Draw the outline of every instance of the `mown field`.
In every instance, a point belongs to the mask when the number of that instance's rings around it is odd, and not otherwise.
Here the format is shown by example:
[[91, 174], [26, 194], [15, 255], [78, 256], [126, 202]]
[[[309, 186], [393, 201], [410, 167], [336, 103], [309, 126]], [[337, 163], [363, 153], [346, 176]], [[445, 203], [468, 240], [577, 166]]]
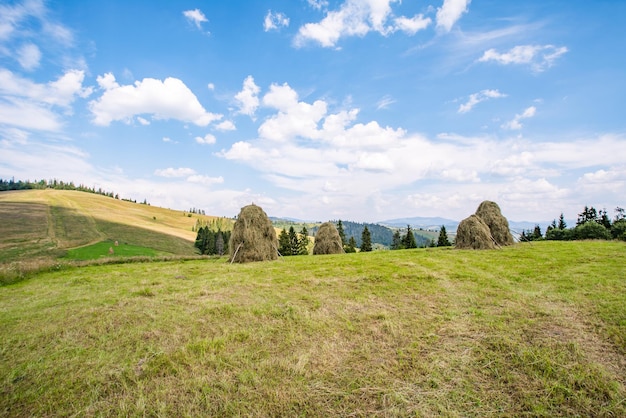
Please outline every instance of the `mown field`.
[[0, 263], [19, 262], [38, 263], [66, 257], [68, 250], [100, 243], [117, 241], [129, 246], [144, 247], [160, 254], [194, 256], [197, 252], [193, 245], [197, 234], [192, 229], [197, 221], [208, 222], [215, 217], [194, 214], [190, 216], [184, 212], [123, 201], [100, 195], [77, 191], [53, 190], [4, 191], [0, 195]]
[[0, 416], [449, 416], [453, 417], [526, 416], [626, 416], [626, 243], [616, 242], [539, 242], [490, 251], [427, 249], [320, 256], [296, 256], [271, 262], [236, 265], [220, 259], [91, 266], [41, 273], [15, 284], [0, 287]]

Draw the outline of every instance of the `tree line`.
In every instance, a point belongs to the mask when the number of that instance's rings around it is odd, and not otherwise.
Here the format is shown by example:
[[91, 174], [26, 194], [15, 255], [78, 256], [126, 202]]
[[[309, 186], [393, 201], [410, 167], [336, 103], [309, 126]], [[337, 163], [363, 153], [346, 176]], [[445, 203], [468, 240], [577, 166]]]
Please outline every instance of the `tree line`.
[[202, 255], [216, 255], [221, 256], [229, 252], [228, 244], [230, 239], [231, 231], [223, 231], [220, 229], [214, 230], [208, 226], [201, 226], [198, 230], [196, 239], [194, 245]]
[[555, 240], [573, 240], [596, 239], [606, 239], [604, 240], [616, 239], [626, 241], [626, 212], [621, 206], [614, 209], [615, 214], [612, 221], [607, 212], [606, 209], [598, 210], [592, 206], [585, 206], [582, 212], [578, 214], [576, 225], [572, 228], [568, 228], [562, 212], [558, 220], [554, 219], [553, 221], [546, 229], [545, 236], [537, 224], [533, 230], [523, 230], [520, 236], [520, 241]]
[[[76, 185], [73, 181], [65, 182], [61, 180], [54, 179], [48, 180], [41, 180], [32, 182], [29, 180], [24, 181], [20, 180], [16, 181], [12, 177], [10, 180], [0, 179], [0, 192], [4, 191], [23, 190], [42, 190], [46, 189], [63, 190], [69, 190], [85, 192], [109, 197], [119, 199], [119, 194], [110, 191], [106, 191], [101, 188], [89, 187], [82, 184]], [[137, 203], [137, 200], [125, 199], [120, 199], [129, 202]], [[149, 205], [149, 204], [145, 198], [144, 201], [139, 203]]]

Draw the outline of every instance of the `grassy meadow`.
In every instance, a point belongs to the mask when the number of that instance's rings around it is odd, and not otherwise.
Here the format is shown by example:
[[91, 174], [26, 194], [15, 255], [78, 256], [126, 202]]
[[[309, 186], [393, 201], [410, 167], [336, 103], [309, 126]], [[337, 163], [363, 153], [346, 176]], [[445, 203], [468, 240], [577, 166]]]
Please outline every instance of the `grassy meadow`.
[[102, 265], [43, 272], [19, 283], [0, 287], [0, 416], [448, 416], [452, 417], [527, 416], [626, 416], [626, 244], [621, 242], [538, 242], [489, 251], [426, 249], [320, 256], [296, 256], [269, 262], [232, 265], [221, 259]]

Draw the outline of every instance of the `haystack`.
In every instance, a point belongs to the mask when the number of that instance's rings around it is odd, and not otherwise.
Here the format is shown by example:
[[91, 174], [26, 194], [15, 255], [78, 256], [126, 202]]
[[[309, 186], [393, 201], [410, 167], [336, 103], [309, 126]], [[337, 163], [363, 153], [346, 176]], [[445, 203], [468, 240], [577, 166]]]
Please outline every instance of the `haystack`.
[[242, 208], [233, 227], [229, 243], [230, 261], [241, 263], [259, 261], [274, 260], [278, 258], [277, 243], [276, 233], [274, 228], [266, 213], [258, 206], [252, 204]]
[[457, 228], [457, 232], [455, 240], [455, 247], [461, 249], [495, 249], [495, 244], [491, 236], [490, 230], [487, 224], [477, 215], [474, 214], [461, 221]]
[[475, 214], [481, 218], [488, 226], [492, 236], [496, 243], [501, 246], [512, 245], [514, 242], [512, 234], [510, 233], [508, 220], [503, 216], [497, 203], [490, 201], [483, 201], [479, 206]]
[[335, 225], [330, 222], [324, 222], [319, 228], [315, 236], [315, 242], [313, 250], [313, 255], [324, 254], [339, 254], [344, 252], [341, 238]]

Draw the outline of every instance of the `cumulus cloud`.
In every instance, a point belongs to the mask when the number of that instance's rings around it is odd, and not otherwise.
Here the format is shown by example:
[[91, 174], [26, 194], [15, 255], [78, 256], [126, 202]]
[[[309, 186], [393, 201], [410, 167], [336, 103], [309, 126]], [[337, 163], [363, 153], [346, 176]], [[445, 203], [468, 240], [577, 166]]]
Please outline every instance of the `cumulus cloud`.
[[456, 22], [460, 19], [462, 15], [468, 11], [468, 7], [471, 1], [472, 0], [444, 0], [443, 5], [437, 9], [436, 19], [437, 21], [436, 27], [446, 32], [449, 32]]
[[460, 105], [457, 113], [466, 113], [473, 109], [476, 105], [482, 102], [490, 99], [501, 98], [506, 97], [506, 94], [501, 93], [497, 89], [493, 90], [483, 90], [479, 92], [470, 95], [467, 102]]
[[224, 182], [223, 176], [213, 177], [198, 174], [194, 169], [184, 167], [178, 168], [174, 168], [170, 167], [165, 169], [159, 169], [155, 170], [154, 175], [161, 177], [172, 179], [185, 179], [185, 181], [192, 183], [197, 183], [207, 185], [216, 184], [220, 184]]
[[273, 12], [269, 10], [264, 19], [264, 31], [267, 32], [271, 30], [277, 30], [281, 28], [281, 27], [285, 27], [289, 26], [289, 18], [285, 14], [278, 12]]
[[92, 88], [83, 86], [84, 72], [77, 70], [70, 70], [55, 80], [44, 84], [34, 82], [28, 79], [19, 76], [5, 69], [0, 69], [0, 93], [2, 97], [0, 101], [0, 123], [22, 128], [49, 131], [58, 131], [62, 125], [62, 115], [57, 112], [55, 108], [66, 114], [71, 113], [71, 106], [77, 97], [88, 97], [92, 92]]
[[511, 121], [507, 122], [500, 127], [511, 130], [520, 130], [523, 126], [521, 122], [522, 120], [534, 117], [536, 113], [536, 107], [530, 106], [524, 110], [521, 114], [516, 114], [514, 118]]
[[223, 115], [207, 112], [190, 89], [179, 79], [169, 77], [162, 81], [157, 79], [145, 78], [141, 81], [137, 81], [132, 85], [119, 85], [112, 73], [97, 77], [97, 81], [103, 92], [99, 98], [90, 102], [89, 107], [94, 117], [93, 121], [95, 125], [107, 126], [114, 121], [131, 121], [135, 116], [144, 115], [152, 115], [153, 120], [174, 119], [195, 124], [199, 126], [206, 126], [212, 122], [221, 119]]
[[426, 28], [431, 22], [430, 18], [426, 18], [422, 15], [417, 15], [412, 18], [402, 16], [394, 17], [390, 5], [398, 0], [346, 0], [337, 10], [327, 11], [325, 17], [318, 23], [308, 23], [300, 27], [298, 33], [294, 39], [295, 47], [301, 47], [310, 42], [314, 42], [324, 47], [335, 47], [340, 38], [358, 36], [362, 37], [372, 31], [386, 36], [396, 31], [402, 31], [410, 35], [414, 34], [418, 31]]
[[225, 120], [215, 125], [215, 129], [219, 131], [232, 131], [236, 130], [236, 127], [234, 123], [230, 120]]
[[210, 145], [216, 143], [216, 137], [211, 134], [207, 134], [203, 137], [199, 136], [195, 137], [195, 141], [200, 144]]
[[196, 174], [196, 171], [190, 168], [184, 168], [186, 167], [178, 168], [174, 168], [170, 167], [165, 169], [158, 169], [153, 173], [157, 176], [169, 178], [177, 178], [184, 177]]
[[239, 107], [238, 113], [247, 115], [253, 117], [259, 105], [259, 100], [258, 95], [260, 92], [260, 88], [256, 85], [252, 76], [248, 76], [244, 81], [242, 90], [235, 95], [235, 99]]
[[202, 24], [209, 21], [204, 14], [200, 9], [189, 10], [183, 11], [183, 14], [187, 20], [191, 23], [195, 25], [198, 30], [202, 30]]
[[502, 65], [517, 64], [529, 64], [534, 72], [541, 72], [554, 65], [554, 62], [568, 51], [568, 47], [558, 47], [551, 45], [522, 45], [514, 47], [508, 51], [503, 53], [499, 53], [494, 49], [490, 49], [484, 52], [482, 56], [477, 61], [484, 62], [494, 61]]
[[425, 17], [421, 14], [420, 14], [410, 18], [403, 16], [394, 19], [395, 29], [399, 30], [408, 34], [413, 35], [419, 31], [425, 29], [432, 23], [432, 19]]
[[224, 178], [221, 176], [216, 177], [212, 177], [204, 175], [199, 175], [195, 174], [188, 177], [187, 176], [187, 181], [193, 183], [198, 183], [206, 185], [218, 184], [222, 184], [224, 182]]
[[329, 6], [327, 5], [329, 4], [327, 0], [307, 0], [308, 4], [313, 8], [317, 10], [320, 10]]

